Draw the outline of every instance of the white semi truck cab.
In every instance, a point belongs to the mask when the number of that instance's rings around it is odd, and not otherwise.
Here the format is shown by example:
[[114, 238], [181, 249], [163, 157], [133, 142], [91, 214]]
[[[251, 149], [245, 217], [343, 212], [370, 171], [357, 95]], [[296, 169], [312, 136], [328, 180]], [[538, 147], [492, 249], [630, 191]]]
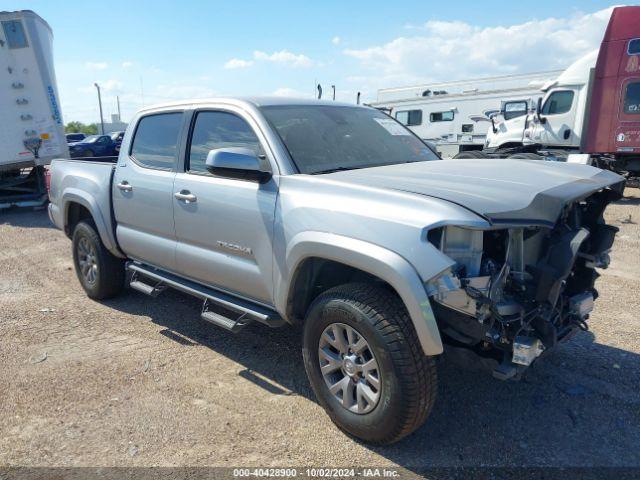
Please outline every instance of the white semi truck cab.
[[595, 66], [599, 50], [595, 50], [576, 61], [555, 80], [548, 83], [541, 88], [543, 95], [539, 103], [539, 107], [534, 109], [528, 115], [514, 118], [509, 120], [503, 120], [502, 113], [495, 118], [501, 118], [499, 122], [494, 121], [495, 128], [489, 130], [485, 144], [485, 148], [498, 148], [513, 147], [521, 145], [544, 145], [550, 147], [579, 150], [580, 146], [588, 98], [590, 72]]
[[626, 175], [628, 186], [640, 186], [640, 27], [640, 6], [614, 8], [599, 50], [591, 52], [575, 62], [556, 79], [543, 87], [544, 96], [538, 100], [537, 106], [526, 115], [509, 120], [505, 119], [505, 109], [490, 118], [473, 118], [477, 121], [482, 120], [492, 123], [482, 151], [464, 152], [454, 158], [508, 158], [557, 160], [589, 164]]

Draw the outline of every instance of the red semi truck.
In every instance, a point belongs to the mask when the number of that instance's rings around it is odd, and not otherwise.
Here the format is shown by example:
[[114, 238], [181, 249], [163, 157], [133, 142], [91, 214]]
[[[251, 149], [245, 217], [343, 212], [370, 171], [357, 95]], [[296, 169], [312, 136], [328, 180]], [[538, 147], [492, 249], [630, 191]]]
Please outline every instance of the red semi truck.
[[534, 111], [527, 115], [504, 121], [504, 112], [489, 120], [493, 123], [482, 151], [461, 152], [456, 158], [481, 158], [486, 157], [558, 160], [591, 164], [625, 174], [629, 185], [638, 186], [640, 177], [640, 6], [614, 8], [600, 48], [578, 60], [556, 79], [543, 87], [544, 96], [540, 98]]

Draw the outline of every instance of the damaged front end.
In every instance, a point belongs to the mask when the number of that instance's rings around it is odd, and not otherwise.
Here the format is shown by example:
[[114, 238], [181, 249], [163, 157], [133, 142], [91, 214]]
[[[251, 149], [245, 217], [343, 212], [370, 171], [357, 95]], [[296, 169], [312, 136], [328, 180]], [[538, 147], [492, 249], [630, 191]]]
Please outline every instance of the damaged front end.
[[607, 268], [611, 248], [618, 228], [604, 224], [603, 212], [610, 202], [620, 197], [619, 191], [604, 189], [587, 197], [567, 204], [554, 226], [518, 224], [494, 224], [488, 229], [481, 230], [450, 226], [429, 230], [428, 240], [454, 262], [453, 266], [425, 284], [449, 354], [468, 365], [489, 367], [498, 379], [516, 378], [539, 356], [578, 331], [588, 329], [587, 320], [598, 294], [593, 284], [598, 277], [597, 268]]

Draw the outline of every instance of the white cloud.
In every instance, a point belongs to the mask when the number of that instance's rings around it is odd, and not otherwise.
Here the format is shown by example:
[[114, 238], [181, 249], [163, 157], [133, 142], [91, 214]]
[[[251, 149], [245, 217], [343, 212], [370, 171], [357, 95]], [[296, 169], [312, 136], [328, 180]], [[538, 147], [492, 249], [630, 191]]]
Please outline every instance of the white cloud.
[[103, 70], [107, 68], [108, 67], [108, 63], [104, 62], [86, 62], [85, 65], [86, 68], [92, 70]]
[[599, 46], [611, 12], [612, 7], [592, 13], [578, 13], [568, 18], [549, 18], [508, 26], [481, 27], [458, 21], [430, 21], [419, 27], [413, 27], [420, 32], [413, 36], [401, 36], [385, 44], [359, 49], [345, 49], [344, 54], [358, 60], [364, 67], [376, 72], [376, 78], [369, 77], [368, 87], [390, 86], [411, 83], [452, 80], [498, 74], [518, 73], [566, 68], [571, 62]]
[[[116, 94], [121, 92], [124, 84], [120, 81], [115, 79], [108, 79], [95, 82], [100, 86], [101, 92], [110, 92]], [[82, 93], [92, 93], [96, 92], [96, 88], [94, 84], [93, 84], [78, 88], [78, 91]]]
[[338, 36], [334, 36], [331, 41], [334, 45], [339, 45], [341, 42], [341, 38]]
[[224, 68], [227, 69], [238, 69], [250, 67], [253, 63], [254, 62], [249, 60], [249, 61], [241, 59], [233, 58], [228, 61], [224, 64]]
[[122, 68], [129, 68], [133, 66], [133, 62], [129, 61], [123, 61], [121, 65]]
[[120, 80], [110, 79], [102, 82], [98, 82], [100, 86], [101, 89], [108, 92], [118, 92], [122, 90], [123, 84]]
[[286, 87], [281, 87], [272, 92], [272, 95], [280, 97], [308, 98], [312, 98], [312, 95], [308, 93], [304, 93], [298, 90], [292, 88]]
[[283, 64], [294, 67], [311, 67], [314, 63], [310, 58], [302, 54], [295, 54], [287, 50], [283, 50], [271, 53], [271, 54], [261, 51], [254, 51], [253, 56], [256, 61], [263, 61]]

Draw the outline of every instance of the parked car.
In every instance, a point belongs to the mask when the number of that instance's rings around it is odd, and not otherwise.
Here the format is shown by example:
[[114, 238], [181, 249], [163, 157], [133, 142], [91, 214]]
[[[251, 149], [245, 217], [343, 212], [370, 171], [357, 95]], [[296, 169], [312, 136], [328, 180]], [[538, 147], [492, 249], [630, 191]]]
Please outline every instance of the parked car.
[[394, 442], [418, 428], [429, 416], [438, 388], [435, 358], [443, 353], [487, 367], [499, 379], [517, 378], [535, 359], [584, 328], [595, 298], [596, 268], [605, 268], [617, 228], [604, 224], [602, 213], [609, 202], [620, 198], [625, 179], [615, 173], [584, 165], [552, 162], [490, 160], [442, 160], [406, 127], [376, 109], [339, 103], [269, 99], [226, 99], [143, 108], [124, 137], [117, 165], [94, 161], [53, 160], [49, 212], [51, 220], [73, 240], [73, 261], [80, 284], [90, 298], [105, 299], [121, 293], [129, 270], [129, 287], [154, 297], [170, 286], [203, 300], [202, 319], [236, 333], [252, 321], [276, 327], [291, 323], [303, 326], [303, 362], [317, 399], [340, 429], [369, 442], [383, 444]]
[[79, 133], [68, 133], [65, 135], [66, 137], [67, 144], [69, 144], [83, 141], [86, 137], [85, 133], [81, 133], [77, 132]]
[[116, 144], [109, 135], [91, 135], [80, 141], [68, 144], [71, 158], [82, 157], [93, 157], [112, 156], [117, 155], [116, 148]]

